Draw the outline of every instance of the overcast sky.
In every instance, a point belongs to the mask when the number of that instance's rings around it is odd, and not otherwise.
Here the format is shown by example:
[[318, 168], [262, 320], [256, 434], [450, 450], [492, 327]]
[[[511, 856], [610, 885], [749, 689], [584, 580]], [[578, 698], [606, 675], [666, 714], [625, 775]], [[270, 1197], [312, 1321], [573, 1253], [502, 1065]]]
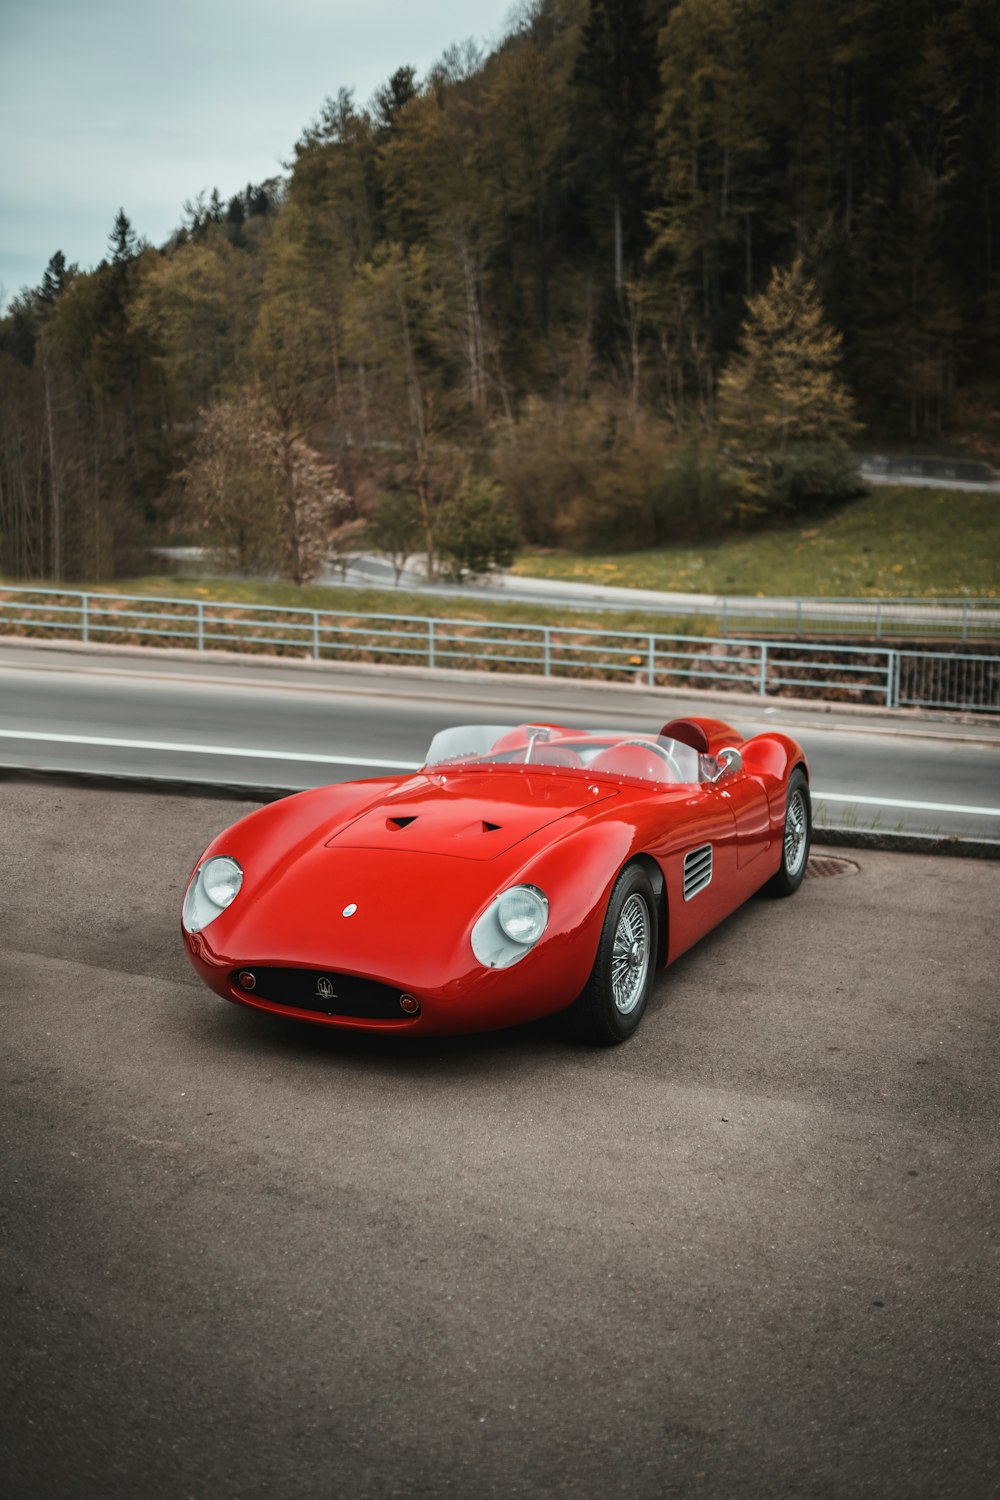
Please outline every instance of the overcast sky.
[[181, 221], [183, 201], [217, 186], [223, 198], [280, 172], [304, 127], [316, 117], [324, 99], [347, 86], [363, 104], [397, 67], [409, 63], [422, 75], [448, 46], [474, 35], [478, 42], [496, 41], [513, 6], [507, 0], [346, 0], [101, 0], [0, 0], [0, 286], [7, 300], [24, 285], [36, 286], [56, 249], [87, 270], [102, 260], [115, 214], [122, 205], [139, 235], [159, 245]]

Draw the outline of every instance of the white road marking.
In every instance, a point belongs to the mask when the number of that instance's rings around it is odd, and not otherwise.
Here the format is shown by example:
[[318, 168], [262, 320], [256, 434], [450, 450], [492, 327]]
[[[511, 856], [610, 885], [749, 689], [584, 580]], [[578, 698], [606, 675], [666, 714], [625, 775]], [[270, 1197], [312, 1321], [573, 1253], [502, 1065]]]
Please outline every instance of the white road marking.
[[937, 803], [912, 800], [818, 791], [813, 789], [812, 798], [814, 802], [829, 801], [852, 804], [933, 812], [948, 812], [976, 816], [1000, 817], [1000, 809], [970, 805]]
[[[421, 763], [371, 757], [255, 749], [250, 748], [56, 733], [6, 730], [0, 729], [0, 739], [217, 756], [291, 762], [373, 767], [397, 770], [418, 770]], [[1000, 817], [1000, 808], [931, 802], [847, 793], [830, 792], [813, 789], [812, 800], [939, 813], [947, 812], [973, 816]]]
[[364, 756], [331, 755], [185, 743], [65, 734], [49, 732], [29, 732], [0, 730], [0, 738], [50, 743], [197, 754], [280, 761], [376, 767], [398, 770], [417, 770], [420, 763], [415, 763]]

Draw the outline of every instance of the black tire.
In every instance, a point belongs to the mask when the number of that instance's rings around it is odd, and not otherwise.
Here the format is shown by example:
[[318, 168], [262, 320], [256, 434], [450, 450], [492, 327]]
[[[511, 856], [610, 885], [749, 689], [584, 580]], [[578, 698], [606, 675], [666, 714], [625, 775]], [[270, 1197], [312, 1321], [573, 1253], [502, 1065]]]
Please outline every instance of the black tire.
[[798, 890], [805, 875], [812, 835], [812, 819], [811, 802], [807, 778], [801, 768], [795, 768], [788, 781], [785, 822], [782, 833], [782, 854], [780, 868], [765, 888], [770, 894], [781, 897], [790, 896]]
[[[657, 950], [657, 905], [648, 877], [639, 865], [628, 865], [619, 876], [610, 896], [593, 969], [586, 986], [568, 1013], [576, 1035], [582, 1040], [605, 1046], [617, 1045], [629, 1038], [639, 1027], [654, 981]], [[616, 939], [618, 944], [618, 983], [616, 992]]]

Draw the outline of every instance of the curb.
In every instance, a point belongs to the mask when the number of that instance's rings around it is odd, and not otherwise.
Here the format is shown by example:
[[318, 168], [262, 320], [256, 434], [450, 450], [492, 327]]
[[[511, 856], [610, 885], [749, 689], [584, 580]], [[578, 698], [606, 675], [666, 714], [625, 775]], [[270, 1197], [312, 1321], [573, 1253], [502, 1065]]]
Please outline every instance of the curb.
[[813, 840], [815, 845], [901, 853], [908, 853], [994, 860], [1000, 860], [1000, 842], [987, 840], [965, 839], [952, 835], [910, 834], [885, 831], [813, 826]]
[[0, 782], [19, 782], [50, 786], [80, 787], [91, 790], [103, 790], [256, 803], [273, 802], [307, 789], [296, 787], [219, 782], [215, 783], [182, 778], [162, 777], [141, 774], [117, 773], [0, 764]]
[[[0, 765], [0, 780], [52, 786], [60, 786], [262, 804], [273, 802], [307, 789], [245, 783], [213, 783], [189, 779], [8, 765]], [[815, 845], [1000, 861], [1000, 842], [938, 835], [910, 834], [814, 825], [813, 836]]]

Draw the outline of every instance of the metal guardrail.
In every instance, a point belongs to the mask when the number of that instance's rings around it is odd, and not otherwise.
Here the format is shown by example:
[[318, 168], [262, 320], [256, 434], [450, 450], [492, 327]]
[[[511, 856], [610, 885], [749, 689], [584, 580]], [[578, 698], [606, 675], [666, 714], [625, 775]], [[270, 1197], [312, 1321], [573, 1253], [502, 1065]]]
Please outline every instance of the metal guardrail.
[[1000, 657], [894, 648], [604, 630], [390, 614], [371, 614], [164, 597], [54, 590], [2, 585], [0, 589], [0, 633], [57, 636], [114, 643], [139, 641], [192, 648], [305, 655], [317, 659], [529, 672], [550, 676], [637, 681], [650, 686], [680, 686], [842, 699], [897, 706], [1000, 712]]
[[820, 632], [842, 635], [871, 635], [876, 639], [899, 640], [909, 638], [972, 641], [1000, 639], [1000, 599], [957, 599], [926, 600], [837, 598], [783, 600], [733, 601], [722, 599], [717, 610], [703, 609], [699, 613], [719, 619], [723, 635], [735, 624], [752, 625], [753, 632], [793, 632], [797, 637]]

